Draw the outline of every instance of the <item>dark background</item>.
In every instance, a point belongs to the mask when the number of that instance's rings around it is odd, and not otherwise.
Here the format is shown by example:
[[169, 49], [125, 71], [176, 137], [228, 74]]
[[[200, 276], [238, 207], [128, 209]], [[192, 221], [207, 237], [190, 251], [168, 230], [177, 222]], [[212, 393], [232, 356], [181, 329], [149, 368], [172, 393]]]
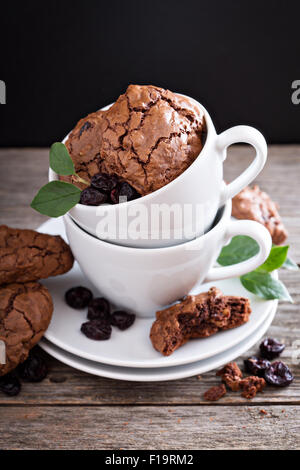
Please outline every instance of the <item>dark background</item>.
[[129, 83], [154, 84], [192, 96], [204, 104], [215, 122], [218, 132], [236, 124], [249, 124], [259, 128], [270, 142], [300, 142], [299, 122], [300, 118], [300, 107], [291, 103], [291, 82], [300, 78], [300, 1], [219, 0], [193, 1], [186, 0], [118, 1], [83, 0], [13, 1], [1, 2], [0, 17], [1, 62], [0, 79], [7, 83], [7, 104], [0, 106], [0, 146], [45, 146], [62, 139], [80, 117], [111, 102], [124, 91]]

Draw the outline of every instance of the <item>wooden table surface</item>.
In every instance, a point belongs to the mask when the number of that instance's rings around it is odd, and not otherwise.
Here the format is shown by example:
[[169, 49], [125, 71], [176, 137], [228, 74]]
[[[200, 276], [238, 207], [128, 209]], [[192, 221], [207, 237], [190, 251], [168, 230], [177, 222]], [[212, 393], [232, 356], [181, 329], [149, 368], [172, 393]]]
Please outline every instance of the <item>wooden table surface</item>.
[[[295, 341], [300, 339], [300, 273], [281, 270], [280, 277], [287, 285], [295, 304], [281, 302], [276, 316], [267, 334], [285, 341], [286, 349], [282, 356], [284, 361], [289, 364], [295, 375], [294, 383], [288, 388], [268, 388], [251, 401], [241, 398], [240, 394], [232, 392], [216, 403], [205, 402], [202, 395], [208, 388], [219, 383], [213, 371], [202, 376], [169, 382], [153, 383], [134, 383], [95, 377], [71, 368], [46, 355], [50, 371], [48, 377], [40, 384], [25, 383], [19, 396], [10, 398], [0, 393], [0, 449], [220, 449], [300, 449], [300, 365], [294, 364], [297, 351]], [[47, 178], [48, 149], [0, 149], [0, 223], [16, 227], [37, 228], [46, 218], [33, 211], [29, 206], [32, 197]], [[299, 264], [300, 260], [300, 190], [299, 186], [300, 146], [270, 146], [268, 163], [257, 181], [280, 204], [282, 217], [289, 231], [290, 254]], [[225, 177], [229, 180], [245, 166], [252, 154], [248, 147], [235, 146], [231, 150], [226, 166]], [[257, 345], [244, 355], [248, 356], [257, 352]], [[242, 365], [243, 356], [236, 360]], [[298, 346], [300, 363], [300, 344]]]

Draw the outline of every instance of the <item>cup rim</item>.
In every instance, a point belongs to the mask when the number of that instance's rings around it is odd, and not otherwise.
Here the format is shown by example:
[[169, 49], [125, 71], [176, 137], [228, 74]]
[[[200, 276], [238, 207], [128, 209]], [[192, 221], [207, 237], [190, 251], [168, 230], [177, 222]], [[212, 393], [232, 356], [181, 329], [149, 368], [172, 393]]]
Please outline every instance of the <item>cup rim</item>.
[[[137, 201], [141, 203], [148, 203], [153, 198], [157, 195], [163, 193], [166, 189], [173, 185], [177, 182], [185, 177], [187, 173], [189, 173], [196, 164], [201, 156], [204, 160], [205, 156], [206, 155], [202, 155], [205, 149], [208, 145], [212, 138], [213, 128], [213, 123], [211, 118], [207, 110], [203, 105], [193, 98], [183, 94], [179, 93], [174, 93], [187, 98], [195, 102], [201, 109], [203, 111], [206, 125], [207, 134], [205, 143], [197, 157], [193, 162], [184, 172], [179, 175], [173, 180], [164, 186], [140, 198], [130, 201], [126, 202], [127, 208], [129, 204], [130, 205], [134, 205]], [[75, 206], [77, 211], [82, 212], [88, 213], [92, 213], [100, 206], [88, 206], [78, 203]], [[58, 180], [58, 176], [49, 166], [48, 178], [49, 182]], [[111, 211], [115, 211], [119, 209], [121, 204], [104, 204], [106, 210]], [[101, 108], [101, 110], [106, 110], [110, 108], [114, 103], [112, 103]], [[69, 135], [69, 132], [62, 141], [64, 144]]]
[[175, 245], [162, 247], [144, 248], [126, 246], [113, 243], [106, 240], [102, 240], [87, 232], [76, 223], [70, 215], [66, 214], [63, 217], [65, 223], [90, 243], [94, 243], [96, 245], [106, 245], [106, 248], [112, 250], [120, 252], [123, 254], [127, 251], [130, 254], [139, 253], [147, 256], [151, 256], [154, 254], [160, 254], [168, 252], [173, 252], [184, 249], [188, 249], [192, 251], [193, 245], [197, 245], [199, 241], [206, 242], [218, 232], [230, 217], [232, 208], [232, 202], [230, 198], [222, 208], [223, 212], [219, 220], [213, 228], [204, 234], [192, 240]]

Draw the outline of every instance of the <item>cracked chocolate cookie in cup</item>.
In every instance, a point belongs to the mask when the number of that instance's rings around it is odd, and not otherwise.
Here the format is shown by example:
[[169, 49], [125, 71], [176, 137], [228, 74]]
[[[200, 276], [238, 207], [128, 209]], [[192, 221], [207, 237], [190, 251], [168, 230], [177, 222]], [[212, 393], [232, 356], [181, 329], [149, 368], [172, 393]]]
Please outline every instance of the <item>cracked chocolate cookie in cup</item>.
[[[90, 189], [81, 186], [87, 193], [84, 199], [90, 205], [78, 204], [70, 210], [70, 215], [84, 230], [97, 237], [120, 245], [145, 248], [171, 246], [193, 239], [205, 232], [211, 227], [219, 207], [254, 179], [261, 170], [266, 160], [266, 146], [263, 136], [256, 130], [246, 126], [235, 127], [218, 136], [209, 115], [203, 106], [193, 99], [155, 86], [130, 85], [124, 94], [111, 106], [92, 114], [81, 120], [67, 138], [65, 142], [78, 174], [92, 184]], [[223, 165], [227, 147], [236, 142], [247, 142], [256, 148], [257, 154], [253, 164], [226, 188], [223, 182]], [[117, 179], [117, 186], [109, 192], [93, 187], [92, 178], [100, 173], [100, 177]], [[141, 197], [126, 198], [126, 190], [123, 198], [119, 188], [125, 183]], [[58, 178], [50, 169], [50, 181]], [[97, 189], [105, 196], [97, 198]], [[119, 195], [121, 203], [115, 204]], [[64, 179], [73, 182], [69, 177]]]

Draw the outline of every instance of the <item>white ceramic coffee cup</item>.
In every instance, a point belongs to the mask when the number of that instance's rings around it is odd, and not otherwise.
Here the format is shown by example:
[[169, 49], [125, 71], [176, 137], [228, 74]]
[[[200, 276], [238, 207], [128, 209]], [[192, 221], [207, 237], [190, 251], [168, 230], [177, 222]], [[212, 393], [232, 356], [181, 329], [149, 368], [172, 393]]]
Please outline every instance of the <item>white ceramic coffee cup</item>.
[[[125, 246], [148, 248], [170, 246], [194, 239], [209, 230], [213, 222], [219, 207], [253, 181], [263, 168], [267, 157], [267, 146], [264, 137], [258, 130], [248, 126], [238, 126], [228, 129], [218, 136], [210, 116], [204, 107], [200, 103], [196, 102], [203, 112], [205, 117], [207, 128], [207, 136], [203, 149], [193, 164], [174, 180], [160, 189], [139, 199], [118, 205], [104, 205], [97, 207], [78, 204], [68, 212], [72, 218], [85, 230], [101, 239]], [[227, 149], [231, 144], [242, 142], [252, 145], [256, 151], [256, 155], [253, 161], [247, 169], [231, 183], [227, 185], [223, 182], [223, 163], [227, 155]], [[135, 222], [142, 209], [143, 220], [147, 219], [146, 223], [139, 226]], [[171, 217], [168, 224], [168, 211], [176, 207], [178, 216]], [[50, 168], [49, 177], [50, 181], [57, 179], [57, 175]], [[152, 217], [151, 209], [157, 215], [160, 210], [163, 217]]]
[[[272, 243], [270, 235], [266, 228], [257, 222], [245, 220], [241, 221], [231, 221], [231, 199], [224, 207], [220, 220], [209, 232], [194, 240], [170, 247], [147, 249], [124, 247], [102, 241], [82, 230], [68, 215], [63, 216], [69, 242], [75, 257], [85, 275], [100, 293], [118, 307], [127, 309], [134, 312], [141, 317], [153, 317], [156, 311], [188, 294], [195, 285], [200, 282], [213, 282], [217, 280], [239, 276], [253, 270], [263, 263], [269, 254]], [[248, 260], [231, 266], [221, 267], [212, 267], [215, 262], [222, 247], [235, 235], [247, 235], [256, 240], [260, 248], [259, 253]]]

